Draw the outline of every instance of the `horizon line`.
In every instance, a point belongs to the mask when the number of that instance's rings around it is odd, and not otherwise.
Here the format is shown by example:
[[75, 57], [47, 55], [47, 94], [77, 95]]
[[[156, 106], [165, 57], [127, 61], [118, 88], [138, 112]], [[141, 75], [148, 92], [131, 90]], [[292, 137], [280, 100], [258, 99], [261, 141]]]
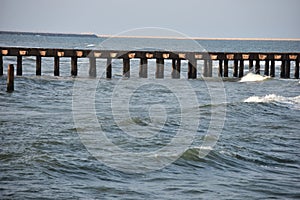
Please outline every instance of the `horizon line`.
[[224, 38], [212, 37], [186, 37], [168, 36], [151, 36], [147, 35], [143, 36], [133, 35], [119, 35], [101, 34], [94, 34], [99, 37], [100, 37], [127, 38], [140, 38], [161, 39], [169, 39], [188, 40], [230, 40], [247, 40], [252, 41], [256, 40], [267, 41], [267, 40], [272, 41], [300, 41], [300, 38], [254, 38], [246, 37], [248, 38], [238, 37], [228, 37]]
[[141, 35], [123, 35], [103, 34], [98, 34], [90, 32], [83, 32], [79, 33], [71, 32], [49, 32], [35, 31], [37, 32], [29, 31], [4, 31], [0, 30], [0, 34], [2, 32], [11, 33], [15, 33], [36, 34], [48, 34], [73, 35], [92, 36], [101, 37], [122, 38], [137, 38], [144, 39], [142, 38], [149, 39], [167, 39], [188, 40], [244, 40], [253, 41], [257, 40], [262, 41], [300, 41], [300, 38], [264, 38], [256, 37], [258, 38], [250, 37], [223, 37], [225, 38], [219, 37], [190, 37], [186, 36], [188, 37], [181, 36], [183, 37], [175, 36], [161, 36]]

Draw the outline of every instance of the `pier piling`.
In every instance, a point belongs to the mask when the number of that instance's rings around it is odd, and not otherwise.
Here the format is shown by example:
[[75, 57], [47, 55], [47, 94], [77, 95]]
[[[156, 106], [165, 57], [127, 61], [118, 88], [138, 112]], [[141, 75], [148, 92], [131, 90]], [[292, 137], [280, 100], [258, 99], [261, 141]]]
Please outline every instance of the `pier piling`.
[[3, 58], [1, 54], [0, 56], [0, 76], [4, 75], [3, 74]]
[[233, 73], [233, 77], [238, 77], [238, 61], [236, 58], [234, 61]]
[[89, 76], [92, 77], [96, 77], [96, 58], [94, 57], [90, 57], [89, 60], [90, 65], [89, 68]]
[[130, 59], [124, 58], [123, 61], [123, 77], [128, 78], [130, 78]]
[[172, 78], [175, 79], [180, 79], [181, 62], [181, 60], [179, 59], [173, 59], [172, 62]]
[[197, 77], [197, 63], [196, 59], [189, 59], [188, 62], [188, 79], [196, 79]]
[[60, 74], [59, 67], [60, 61], [59, 63], [60, 60], [58, 56], [55, 56], [54, 59], [54, 76], [59, 76]]
[[8, 65], [7, 74], [7, 92], [13, 92], [14, 90], [14, 66], [11, 64]]
[[252, 59], [250, 59], [249, 62], [249, 72], [252, 72], [253, 74], [253, 68], [254, 64]]
[[22, 56], [18, 55], [17, 58], [17, 70], [16, 75], [18, 76], [22, 76]]
[[223, 77], [223, 60], [219, 60], [218, 74], [218, 77]]
[[36, 56], [36, 74], [37, 76], [41, 76], [41, 56], [37, 55], [39, 56]]
[[148, 60], [145, 58], [141, 58], [140, 60], [139, 75], [140, 78], [147, 78], [148, 76]]
[[203, 77], [207, 77], [208, 75], [208, 64], [206, 58], [203, 62]]
[[300, 60], [298, 55], [298, 58], [295, 62], [295, 70], [294, 77], [297, 79], [299, 79], [299, 62]]
[[112, 59], [111, 58], [107, 58], [106, 73], [106, 77], [107, 79], [111, 79], [112, 77]]
[[78, 63], [77, 65], [78, 61], [78, 58], [76, 56], [72, 56], [74, 57], [71, 57], [71, 76], [77, 76], [78, 74]]
[[160, 58], [157, 58], [156, 61], [156, 78], [160, 79], [163, 78], [164, 78], [164, 59]]
[[286, 62], [285, 66], [286, 64], [285, 71], [285, 78], [290, 78], [290, 73], [291, 61], [289, 60], [284, 61]]
[[224, 62], [224, 77], [228, 77], [228, 59], [225, 59]]
[[244, 75], [244, 61], [242, 58], [240, 61], [239, 72], [239, 76], [237, 77], [242, 78]]
[[269, 59], [266, 59], [265, 61], [265, 65], [264, 74], [265, 76], [269, 76], [270, 75], [269, 70]]
[[286, 77], [285, 72], [286, 74], [285, 66], [286, 68], [285, 64], [286, 64], [285, 60], [282, 60], [281, 63], [281, 68], [280, 66], [281, 71], [280, 74], [280, 78], [285, 78]]
[[213, 62], [210, 58], [208, 61], [208, 75], [207, 73], [208, 77], [212, 77], [213, 68], [212, 70], [212, 68]]
[[275, 77], [275, 60], [271, 60], [270, 72], [270, 76], [273, 77]]
[[257, 59], [255, 65], [255, 74], [260, 74], [260, 61], [261, 60]]

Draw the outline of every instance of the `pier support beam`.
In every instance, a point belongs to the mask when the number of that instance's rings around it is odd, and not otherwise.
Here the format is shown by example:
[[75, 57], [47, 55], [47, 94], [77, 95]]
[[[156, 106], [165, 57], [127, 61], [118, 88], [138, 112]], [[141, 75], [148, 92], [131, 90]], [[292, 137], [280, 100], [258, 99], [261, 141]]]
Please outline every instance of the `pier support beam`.
[[270, 75], [269, 70], [269, 59], [266, 59], [265, 62], [265, 67], [264, 74], [265, 76], [269, 76]]
[[181, 62], [181, 60], [179, 59], [173, 59], [172, 62], [172, 74], [171, 74], [173, 79], [180, 79]]
[[71, 76], [77, 76], [78, 74], [78, 63], [77, 65], [78, 61], [78, 58], [76, 56], [72, 56], [74, 57], [71, 57]]
[[299, 65], [300, 59], [298, 58], [295, 62], [295, 70], [294, 77], [297, 79], [299, 79]]
[[236, 58], [234, 61], [233, 73], [233, 77], [238, 77], [238, 61]]
[[290, 60], [286, 60], [285, 76], [285, 78], [290, 78], [290, 71], [291, 61]]
[[148, 60], [145, 58], [141, 58], [140, 60], [139, 75], [140, 78], [147, 78], [148, 76]]
[[253, 65], [253, 60], [251, 60], [253, 59], [249, 60], [249, 72], [253, 73], [253, 69], [254, 63]]
[[7, 74], [7, 92], [13, 92], [14, 90], [14, 66], [11, 64], [8, 65]]
[[128, 78], [130, 78], [130, 59], [125, 59], [124, 57], [123, 62], [123, 77]]
[[3, 74], [3, 57], [4, 56], [0, 55], [0, 76], [4, 75]]
[[213, 63], [212, 60], [208, 60], [208, 75], [207, 73], [208, 77], [212, 77], [213, 68], [212, 70]]
[[219, 60], [218, 74], [218, 77], [223, 77], [223, 60]]
[[224, 61], [224, 77], [228, 77], [228, 61], [226, 58]]
[[196, 79], [197, 77], [197, 63], [196, 59], [189, 59], [188, 62], [188, 79]]
[[285, 72], [286, 72], [285, 68], [286, 68], [285, 64], [286, 64], [285, 60], [282, 60], [281, 65], [280, 79], [281, 78], [285, 78], [286, 77]]
[[59, 63], [59, 58], [60, 57], [56, 56], [54, 58], [54, 76], [59, 76], [60, 74], [59, 67], [60, 61]]
[[94, 57], [90, 57], [89, 60], [90, 65], [89, 68], [89, 76], [92, 77], [96, 77], [96, 58]]
[[41, 76], [41, 64], [42, 60], [41, 62], [41, 56], [36, 56], [36, 76]]
[[160, 58], [157, 58], [156, 61], [156, 78], [164, 78], [164, 59]]
[[270, 71], [270, 75], [271, 77], [275, 77], [275, 60], [272, 59], [271, 62]]
[[255, 74], [260, 74], [260, 60], [258, 59], [256, 60], [255, 69]]
[[204, 61], [203, 72], [203, 77], [208, 77], [208, 73], [209, 69], [208, 64], [208, 60], [205, 59]]
[[239, 76], [237, 77], [242, 78], [244, 75], [244, 61], [242, 58], [240, 61], [239, 72]]
[[107, 79], [111, 79], [112, 77], [112, 59], [111, 58], [107, 58], [106, 73], [106, 77]]
[[18, 76], [22, 76], [22, 56], [17, 56], [17, 70], [16, 75]]

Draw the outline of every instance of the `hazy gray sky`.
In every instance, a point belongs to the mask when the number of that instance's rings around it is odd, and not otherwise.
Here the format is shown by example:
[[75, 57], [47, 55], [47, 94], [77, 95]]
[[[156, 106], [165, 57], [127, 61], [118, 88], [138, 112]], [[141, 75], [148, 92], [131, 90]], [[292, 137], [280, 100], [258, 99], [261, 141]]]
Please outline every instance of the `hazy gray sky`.
[[300, 38], [300, 0], [153, 0], [149, 1], [143, 0], [55, 0], [0, 0], [0, 30], [21, 31], [58, 32], [72, 32], [76, 33], [89, 32], [100, 34], [116, 34], [130, 29], [146, 27], [158, 27], [172, 29], [193, 37], [228, 37], [291, 38]]

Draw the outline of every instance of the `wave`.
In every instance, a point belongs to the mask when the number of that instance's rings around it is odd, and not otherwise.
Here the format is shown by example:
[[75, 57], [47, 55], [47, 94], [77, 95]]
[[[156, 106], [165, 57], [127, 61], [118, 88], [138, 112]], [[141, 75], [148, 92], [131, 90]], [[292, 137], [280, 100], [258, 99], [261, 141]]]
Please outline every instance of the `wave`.
[[293, 108], [298, 109], [300, 110], [300, 94], [299, 96], [291, 97], [286, 97], [278, 95], [272, 94], [267, 94], [269, 95], [261, 96], [252, 96], [244, 100], [245, 103], [276, 103], [285, 104], [293, 106]]
[[262, 75], [252, 73], [248, 73], [248, 74], [241, 78], [242, 79], [238, 82], [255, 82], [262, 81], [272, 78], [269, 76], [260, 76]]

